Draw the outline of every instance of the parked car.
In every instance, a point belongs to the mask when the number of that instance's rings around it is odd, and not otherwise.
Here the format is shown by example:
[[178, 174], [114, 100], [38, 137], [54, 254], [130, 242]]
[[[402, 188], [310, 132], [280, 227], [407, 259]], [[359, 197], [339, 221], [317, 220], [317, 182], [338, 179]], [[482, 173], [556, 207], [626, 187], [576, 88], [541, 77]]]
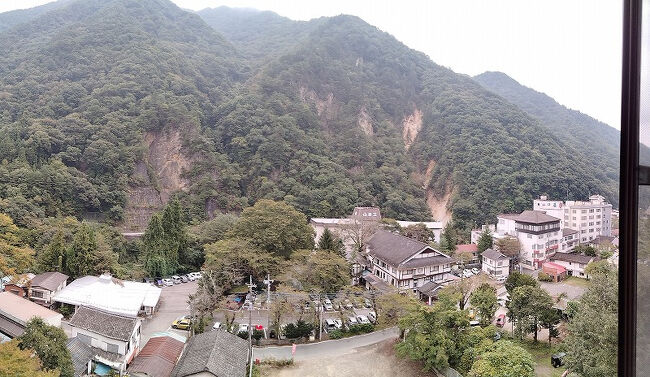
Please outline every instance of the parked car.
[[162, 282], [164, 286], [172, 286], [174, 285], [174, 281], [173, 283], [172, 279], [166, 278], [168, 279], [162, 279]]
[[564, 365], [564, 358], [566, 355], [566, 353], [562, 352], [554, 354], [551, 357], [551, 363], [554, 368], [557, 368]]
[[496, 326], [501, 327], [503, 327], [505, 324], [506, 318], [505, 314], [501, 314], [497, 317], [496, 322]]
[[471, 270], [473, 274], [477, 275], [478, 273], [479, 275], [480, 270], [477, 268], [472, 268]]
[[375, 324], [377, 320], [376, 313], [372, 311], [368, 313], [368, 319], [374, 324]]
[[189, 281], [194, 281], [196, 280], [195, 276], [191, 273], [189, 273], [186, 275]]
[[239, 324], [238, 329], [238, 333], [241, 332], [247, 332], [249, 331], [249, 327], [248, 324], [244, 323], [243, 324]]
[[191, 324], [191, 320], [189, 316], [182, 316], [184, 317], [180, 317], [172, 322], [172, 328], [176, 329], [187, 330], [190, 328]]
[[182, 282], [181, 278], [179, 276], [175, 275], [171, 277], [171, 281], [172, 280], [174, 284], [181, 284]]
[[158, 287], [160, 287], [164, 286], [163, 280], [162, 277], [156, 277], [152, 280], [154, 280], [154, 284]]
[[357, 315], [357, 322], [360, 324], [370, 324], [370, 322], [367, 316], [363, 315]]
[[180, 276], [182, 283], [186, 283], [189, 282], [189, 279], [187, 275], [182, 275]]
[[364, 302], [364, 304], [366, 308], [370, 308], [372, 307], [372, 303], [369, 299], [365, 299]]
[[215, 329], [222, 329], [222, 323], [217, 321], [218, 322], [215, 322], [212, 328]]
[[351, 303], [349, 299], [347, 299], [343, 302], [343, 306], [347, 309], [353, 309], [354, 307], [352, 303]]
[[464, 269], [462, 275], [466, 278], [472, 277], [474, 275], [471, 271], [466, 269], [465, 271]]
[[325, 311], [333, 311], [334, 308], [333, 307], [331, 303], [327, 303], [327, 301], [323, 306]]
[[336, 324], [333, 319], [326, 319], [323, 327], [324, 331], [328, 332], [328, 333], [332, 331], [337, 329]]
[[337, 329], [342, 329], [343, 327], [342, 321], [339, 319], [334, 319], [334, 322]]
[[507, 277], [503, 275], [498, 276], [496, 279], [498, 282], [503, 282], [507, 280]]
[[477, 320], [472, 320], [468, 322], [471, 327], [475, 327], [480, 326], [480, 322]]
[[357, 321], [356, 317], [352, 316], [351, 315], [348, 319], [347, 323], [348, 327], [354, 325], [358, 325], [358, 321]]

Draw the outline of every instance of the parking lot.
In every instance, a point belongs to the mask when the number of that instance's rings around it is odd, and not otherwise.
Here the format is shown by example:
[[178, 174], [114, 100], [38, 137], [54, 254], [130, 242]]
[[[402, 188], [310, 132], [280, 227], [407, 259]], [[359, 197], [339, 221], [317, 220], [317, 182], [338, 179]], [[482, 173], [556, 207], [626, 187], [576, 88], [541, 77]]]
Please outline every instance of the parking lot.
[[141, 345], [144, 345], [154, 333], [167, 331], [177, 333], [178, 335], [187, 336], [187, 331], [172, 329], [171, 325], [174, 320], [181, 316], [190, 314], [190, 308], [188, 302], [189, 295], [195, 293], [197, 288], [197, 282], [189, 282], [175, 285], [162, 287], [162, 291], [158, 308], [153, 316], [144, 321], [142, 327], [142, 336]]

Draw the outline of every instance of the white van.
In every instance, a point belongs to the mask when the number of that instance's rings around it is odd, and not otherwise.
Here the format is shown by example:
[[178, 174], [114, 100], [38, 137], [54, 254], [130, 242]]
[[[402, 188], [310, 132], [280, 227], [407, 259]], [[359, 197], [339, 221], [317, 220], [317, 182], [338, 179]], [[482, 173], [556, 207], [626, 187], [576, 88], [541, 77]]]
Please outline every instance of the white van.
[[179, 276], [175, 275], [171, 277], [172, 280], [174, 284], [180, 284], [182, 283], [182, 279]]

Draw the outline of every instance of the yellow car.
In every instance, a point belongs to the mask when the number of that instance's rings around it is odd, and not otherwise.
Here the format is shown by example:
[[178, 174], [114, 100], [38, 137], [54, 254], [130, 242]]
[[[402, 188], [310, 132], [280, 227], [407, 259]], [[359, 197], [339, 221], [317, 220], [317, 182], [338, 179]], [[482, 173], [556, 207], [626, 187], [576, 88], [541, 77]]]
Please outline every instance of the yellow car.
[[186, 316], [185, 317], [181, 317], [172, 322], [172, 328], [176, 329], [187, 330], [190, 328], [191, 322], [190, 318]]

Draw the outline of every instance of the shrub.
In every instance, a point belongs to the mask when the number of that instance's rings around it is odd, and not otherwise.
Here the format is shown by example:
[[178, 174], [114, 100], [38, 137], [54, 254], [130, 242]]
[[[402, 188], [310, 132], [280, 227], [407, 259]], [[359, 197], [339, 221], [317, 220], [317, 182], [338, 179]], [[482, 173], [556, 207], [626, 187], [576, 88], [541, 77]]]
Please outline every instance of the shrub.
[[248, 331], [239, 331], [237, 334], [237, 336], [243, 339], [247, 340], [249, 335]]
[[551, 282], [554, 280], [552, 276], [544, 272], [539, 272], [538, 276], [538, 280], [541, 281], [547, 282]]
[[284, 330], [284, 334], [287, 338], [294, 339], [303, 337], [307, 337], [314, 329], [314, 325], [310, 323], [307, 323], [302, 320], [298, 320], [295, 324], [293, 323], [287, 324]]
[[344, 333], [342, 330], [337, 330], [339, 329], [329, 332], [329, 338], [332, 339], [339, 339], [343, 338], [345, 334]]
[[73, 305], [62, 303], [60, 309], [59, 307], [59, 311], [65, 318], [69, 318], [73, 313], [74, 315], [74, 305]]
[[348, 332], [350, 335], [354, 335], [368, 333], [373, 331], [375, 327], [371, 324], [355, 324], [357, 325], [353, 325], [349, 326]]

